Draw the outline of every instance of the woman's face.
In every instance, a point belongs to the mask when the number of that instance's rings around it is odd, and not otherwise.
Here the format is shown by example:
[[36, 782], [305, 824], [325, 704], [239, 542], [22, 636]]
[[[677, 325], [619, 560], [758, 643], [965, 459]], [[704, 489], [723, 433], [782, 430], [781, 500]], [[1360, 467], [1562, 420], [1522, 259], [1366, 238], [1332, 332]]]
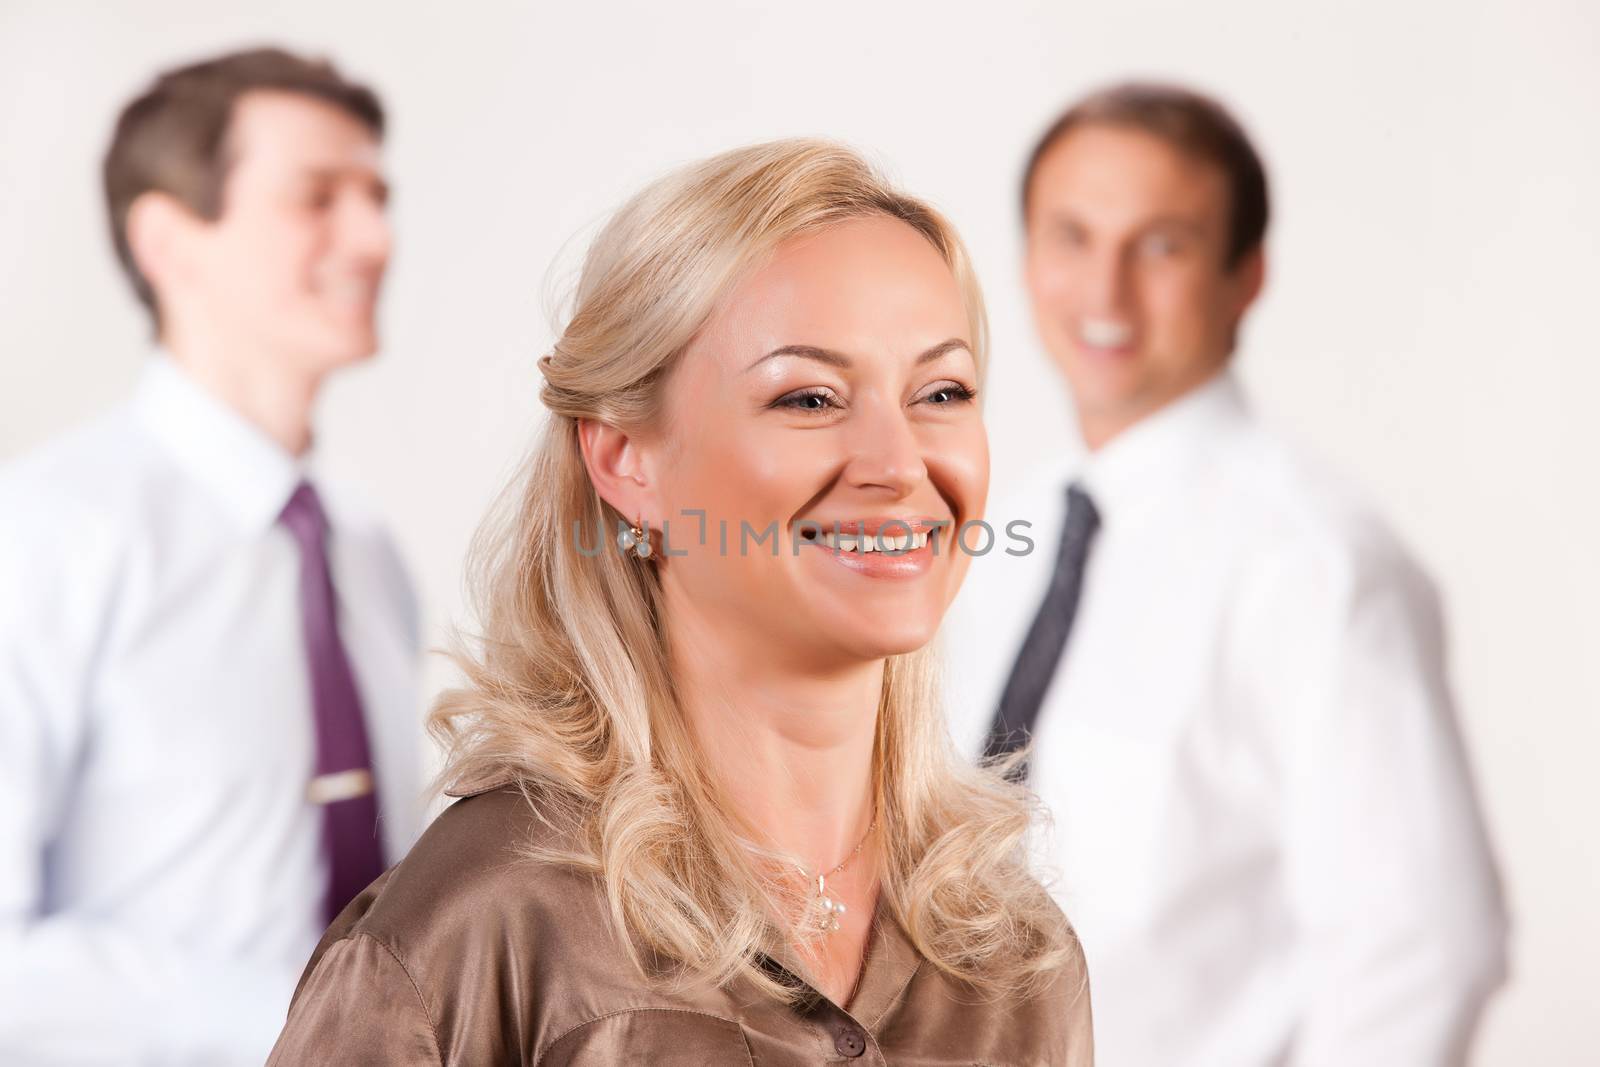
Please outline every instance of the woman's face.
[[909, 224], [870, 216], [791, 240], [730, 294], [687, 350], [666, 385], [665, 416], [658, 438], [645, 446], [653, 461], [655, 529], [665, 520], [670, 557], [659, 559], [669, 612], [694, 615], [690, 631], [731, 635], [743, 651], [817, 666], [914, 651], [930, 641], [966, 570], [968, 556], [954, 545], [960, 524], [981, 517], [989, 480], [987, 440], [975, 396], [978, 385], [968, 321], [958, 285], [936, 249]]

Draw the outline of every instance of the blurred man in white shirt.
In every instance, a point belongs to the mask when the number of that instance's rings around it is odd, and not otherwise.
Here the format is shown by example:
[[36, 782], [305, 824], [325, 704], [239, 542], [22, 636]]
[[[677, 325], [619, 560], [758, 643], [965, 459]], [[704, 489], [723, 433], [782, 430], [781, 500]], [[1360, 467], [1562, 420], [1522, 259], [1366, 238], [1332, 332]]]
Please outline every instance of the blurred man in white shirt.
[[123, 111], [104, 164], [111, 228], [118, 256], [154, 321], [159, 348], [129, 404], [0, 469], [0, 1063], [11, 1064], [261, 1064], [271, 1047], [299, 973], [331, 915], [413, 841], [420, 818], [415, 606], [404, 569], [386, 533], [351, 500], [321, 483], [311, 465], [313, 403], [326, 377], [376, 351], [375, 304], [391, 248], [379, 154], [384, 118], [377, 98], [326, 64], [263, 48], [167, 72]]
[[953, 729], [970, 751], [999, 754], [1031, 741], [1026, 773], [1054, 817], [1045, 845], [1063, 906], [1084, 942], [1095, 994], [1097, 1061], [1109, 1067], [1429, 1067], [1463, 1063], [1482, 1005], [1504, 977], [1507, 918], [1447, 687], [1440, 609], [1431, 585], [1376, 516], [1254, 418], [1228, 366], [1240, 321], [1262, 287], [1268, 194], [1264, 170], [1243, 131], [1216, 103], [1176, 87], [1122, 85], [1071, 108], [1041, 139], [1023, 178], [1026, 269], [1039, 335], [1069, 384], [1086, 453], [1047, 463], [1013, 497], [990, 507], [990, 523], [1032, 522], [1033, 551], [977, 558], [949, 628]]

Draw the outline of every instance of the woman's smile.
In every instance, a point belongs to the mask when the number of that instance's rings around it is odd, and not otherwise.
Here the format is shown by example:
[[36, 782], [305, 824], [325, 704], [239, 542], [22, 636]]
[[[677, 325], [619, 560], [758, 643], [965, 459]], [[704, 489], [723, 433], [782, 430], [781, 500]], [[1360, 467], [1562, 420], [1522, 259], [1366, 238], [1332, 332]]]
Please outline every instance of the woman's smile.
[[945, 534], [951, 524], [949, 519], [879, 517], [864, 520], [819, 522], [815, 520], [803, 520], [796, 526], [798, 533], [794, 541], [799, 550], [810, 550], [863, 577], [886, 579], [907, 579], [922, 576], [932, 568], [935, 559], [944, 548]]

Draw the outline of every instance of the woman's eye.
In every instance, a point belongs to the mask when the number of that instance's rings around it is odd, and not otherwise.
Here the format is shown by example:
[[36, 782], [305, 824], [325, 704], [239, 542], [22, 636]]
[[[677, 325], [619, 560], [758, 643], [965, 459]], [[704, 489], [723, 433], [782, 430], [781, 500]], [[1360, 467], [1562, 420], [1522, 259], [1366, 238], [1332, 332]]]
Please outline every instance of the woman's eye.
[[814, 388], [787, 394], [775, 401], [773, 406], [787, 408], [809, 412], [820, 412], [841, 406], [830, 390]]
[[923, 400], [936, 406], [942, 406], [967, 402], [973, 400], [976, 392], [960, 383], [950, 382], [941, 384], [935, 389], [924, 396]]

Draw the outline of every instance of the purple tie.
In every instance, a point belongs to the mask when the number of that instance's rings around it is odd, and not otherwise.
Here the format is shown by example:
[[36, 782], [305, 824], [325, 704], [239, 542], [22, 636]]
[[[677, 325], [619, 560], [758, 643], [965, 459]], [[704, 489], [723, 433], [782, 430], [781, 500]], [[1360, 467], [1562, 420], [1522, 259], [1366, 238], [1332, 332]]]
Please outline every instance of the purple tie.
[[279, 516], [299, 545], [301, 557], [301, 611], [310, 675], [317, 747], [316, 774], [308, 790], [309, 799], [323, 807], [323, 844], [330, 874], [325, 902], [325, 917], [330, 923], [346, 904], [384, 871], [373, 772], [361, 704], [352, 670], [337, 630], [336, 599], [325, 548], [327, 521], [316, 492], [309, 483], [301, 482]]

